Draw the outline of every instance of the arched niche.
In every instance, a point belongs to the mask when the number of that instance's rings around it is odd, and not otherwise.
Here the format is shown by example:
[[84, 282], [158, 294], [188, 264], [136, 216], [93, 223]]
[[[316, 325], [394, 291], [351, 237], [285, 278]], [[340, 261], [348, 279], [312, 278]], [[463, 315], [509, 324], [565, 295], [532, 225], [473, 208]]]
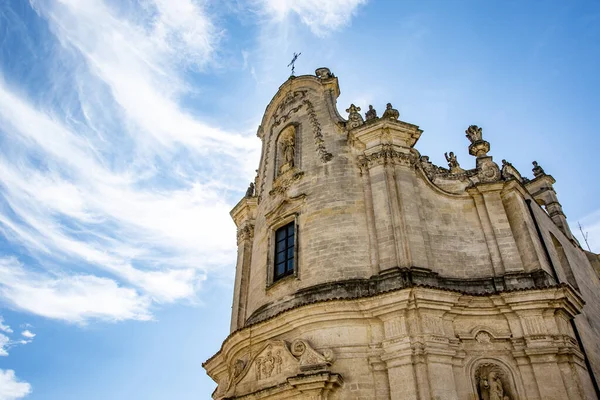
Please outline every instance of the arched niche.
[[297, 125], [291, 124], [282, 129], [277, 138], [276, 143], [275, 166], [275, 175], [276, 177], [285, 173], [295, 168], [298, 168], [299, 150], [297, 135]]
[[517, 386], [521, 386], [515, 375], [514, 370], [504, 362], [499, 359], [485, 358], [480, 358], [471, 363], [469, 370], [475, 400], [517, 400], [521, 399], [517, 390]]

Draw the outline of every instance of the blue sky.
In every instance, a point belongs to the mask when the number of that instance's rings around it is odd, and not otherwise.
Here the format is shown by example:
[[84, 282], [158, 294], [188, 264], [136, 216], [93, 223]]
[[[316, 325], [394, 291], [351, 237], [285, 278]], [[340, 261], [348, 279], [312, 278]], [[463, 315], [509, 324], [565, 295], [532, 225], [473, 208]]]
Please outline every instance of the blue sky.
[[208, 398], [214, 387], [200, 363], [216, 352], [228, 333], [235, 254], [235, 227], [227, 213], [243, 194], [258, 165], [260, 143], [255, 134], [266, 104], [289, 75], [286, 66], [294, 52], [302, 52], [296, 67], [297, 74], [309, 74], [326, 65], [339, 77], [342, 94], [337, 105], [342, 115], [351, 102], [366, 110], [370, 103], [381, 113], [389, 101], [399, 110], [403, 120], [419, 125], [425, 131], [416, 148], [438, 165], [445, 165], [443, 153], [454, 150], [463, 169], [475, 166], [463, 131], [471, 124], [481, 125], [497, 163], [505, 157], [527, 177], [534, 159], [557, 179], [556, 190], [574, 232], [581, 221], [594, 251], [600, 251], [600, 186], [597, 181], [600, 115], [600, 2], [596, 1], [459, 1], [263, 0], [3, 0], [0, 9], [0, 400], [193, 399]]

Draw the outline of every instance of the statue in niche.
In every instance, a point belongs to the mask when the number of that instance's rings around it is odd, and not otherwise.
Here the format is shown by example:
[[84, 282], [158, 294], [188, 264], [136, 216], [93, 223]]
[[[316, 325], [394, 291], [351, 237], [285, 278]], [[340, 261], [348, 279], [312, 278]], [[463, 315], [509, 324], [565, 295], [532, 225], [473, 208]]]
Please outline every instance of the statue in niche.
[[389, 119], [398, 120], [399, 118], [399, 111], [393, 108], [391, 103], [387, 103], [385, 112], [383, 113], [382, 118], [383, 119]]
[[375, 109], [374, 109], [372, 105], [369, 105], [369, 110], [365, 113], [365, 117], [366, 121], [368, 121], [373, 120], [377, 118], [377, 113]]
[[480, 367], [477, 375], [479, 400], [511, 400], [511, 396], [508, 395], [510, 390], [508, 384], [505, 380], [504, 375], [498, 366], [491, 364], [485, 364]]
[[281, 153], [281, 164], [279, 168], [279, 174], [282, 174], [289, 170], [293, 168], [295, 164], [294, 160], [295, 158], [295, 136], [293, 130], [289, 130], [289, 131], [282, 134], [280, 139]]

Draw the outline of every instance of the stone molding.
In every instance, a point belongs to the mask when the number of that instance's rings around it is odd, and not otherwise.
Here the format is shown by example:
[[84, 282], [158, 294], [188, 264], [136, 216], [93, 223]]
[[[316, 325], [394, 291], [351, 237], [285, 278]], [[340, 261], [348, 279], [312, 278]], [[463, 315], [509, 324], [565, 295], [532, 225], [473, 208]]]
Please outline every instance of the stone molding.
[[413, 268], [393, 268], [367, 279], [357, 279], [337, 281], [314, 286], [297, 291], [294, 296], [280, 301], [266, 304], [256, 310], [246, 321], [246, 326], [260, 322], [273, 317], [285, 311], [308, 304], [336, 299], [355, 299], [375, 296], [386, 292], [421, 286], [475, 295], [485, 295], [515, 290], [521, 290], [552, 287], [554, 283], [553, 278], [545, 271], [541, 270], [530, 272], [507, 273], [501, 276], [471, 279], [442, 277], [437, 273], [425, 268], [411, 267]]
[[[329, 350], [317, 350], [304, 339], [288, 341], [271, 339], [275, 337], [288, 338], [312, 332], [325, 321], [329, 323], [369, 320], [371, 324], [383, 324], [382, 335], [368, 346], [381, 349], [369, 355], [369, 362], [390, 375], [393, 368], [409, 368], [418, 374], [421, 365], [437, 368], [456, 365], [464, 368], [467, 378], [475, 385], [494, 368], [499, 368], [506, 380], [504, 390], [516, 399], [525, 398], [522, 382], [516, 380], [515, 370], [517, 363], [529, 365], [565, 362], [583, 368], [582, 355], [568, 330], [560, 328], [546, 340], [540, 340], [534, 332], [526, 330], [527, 318], [533, 315], [546, 315], [545, 324], [556, 319], [554, 315], [562, 313], [568, 319], [580, 312], [583, 302], [569, 286], [560, 285], [547, 288], [518, 290], [481, 296], [425, 287], [416, 287], [384, 293], [371, 297], [355, 299], [334, 299], [328, 303], [322, 302], [291, 310], [274, 319], [270, 319], [236, 331], [226, 339], [220, 351], [203, 365], [219, 385], [213, 399], [275, 399], [293, 395], [299, 391], [309, 399], [326, 399], [329, 392], [343, 385], [340, 371], [336, 370], [337, 361], [333, 360], [332, 353], [348, 358], [347, 350], [359, 357], [355, 350], [333, 347]], [[509, 324], [493, 323], [494, 318], [506, 318]], [[266, 362], [264, 370], [257, 377], [256, 368]], [[456, 318], [463, 318], [460, 324], [450, 327]]]

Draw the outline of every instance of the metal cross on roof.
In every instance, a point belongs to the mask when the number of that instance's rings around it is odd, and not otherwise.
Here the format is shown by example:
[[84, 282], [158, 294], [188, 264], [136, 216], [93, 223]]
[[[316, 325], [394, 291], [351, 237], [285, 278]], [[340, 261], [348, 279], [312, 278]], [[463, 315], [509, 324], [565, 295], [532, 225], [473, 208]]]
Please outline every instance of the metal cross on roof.
[[301, 53], [296, 54], [294, 51], [294, 55], [293, 58], [289, 64], [288, 65], [289, 68], [291, 65], [291, 76], [295, 75], [294, 74], [295, 68], [295, 63], [298, 58], [301, 54]]

